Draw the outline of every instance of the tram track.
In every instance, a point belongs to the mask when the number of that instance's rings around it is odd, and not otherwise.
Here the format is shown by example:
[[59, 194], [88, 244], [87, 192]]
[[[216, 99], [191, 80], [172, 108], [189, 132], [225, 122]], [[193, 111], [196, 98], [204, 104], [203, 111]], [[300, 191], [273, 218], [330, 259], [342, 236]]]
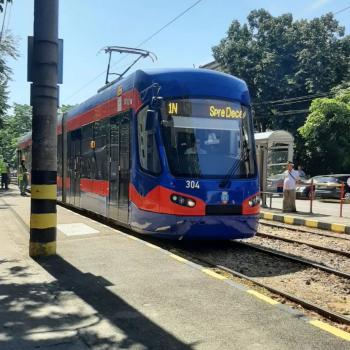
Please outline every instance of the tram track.
[[289, 224], [281, 223], [272, 223], [272, 222], [261, 219], [260, 218], [259, 223], [260, 225], [274, 228], [279, 229], [284, 229], [289, 231], [310, 234], [317, 235], [323, 237], [333, 238], [339, 240], [350, 241], [350, 235], [343, 234], [339, 233], [329, 232], [325, 230], [318, 229], [316, 228], [312, 230], [302, 226], [293, 226]]
[[272, 239], [280, 240], [285, 242], [292, 243], [302, 244], [310, 247], [315, 249], [322, 250], [327, 252], [345, 256], [350, 258], [350, 252], [348, 251], [339, 250], [319, 245], [304, 241], [292, 239], [281, 236], [280, 236], [273, 234], [269, 234], [257, 231], [256, 236], [265, 238]]
[[[295, 293], [291, 290], [286, 290], [278, 287], [276, 283], [272, 282], [266, 282], [262, 276], [266, 273], [262, 271], [253, 278], [250, 271], [247, 273], [242, 272], [246, 267], [242, 265], [238, 268], [234, 268], [225, 264], [221, 263], [209, 256], [212, 254], [202, 254], [192, 250], [177, 246], [176, 253], [182, 256], [190, 259], [212, 269], [216, 272], [225, 275], [228, 273], [237, 278], [248, 281], [259, 287], [261, 287], [278, 296], [288, 300], [328, 319], [339, 324], [350, 325], [350, 312], [343, 314], [335, 310], [330, 309], [316, 303], [315, 300], [310, 300]], [[279, 260], [276, 265], [283, 264], [282, 260], [291, 262], [297, 266], [299, 264], [299, 268], [295, 267], [296, 271], [301, 270], [303, 265], [306, 269], [313, 269], [308, 272], [311, 279], [315, 269], [324, 273], [346, 279], [346, 283], [350, 284], [350, 274], [339, 271], [304, 259], [279, 252], [253, 244], [239, 241], [235, 241], [229, 244], [232, 249], [239, 247], [267, 255]], [[284, 286], [288, 288], [288, 282]], [[232, 259], [235, 259], [233, 252]], [[350, 293], [349, 289], [347, 293]]]
[[344, 239], [342, 235], [337, 234], [333, 235], [316, 235], [312, 232], [301, 231], [280, 225], [268, 225], [260, 224], [256, 236], [251, 238], [250, 242], [275, 250], [280, 251], [304, 258], [329, 267], [340, 270], [344, 272], [350, 273], [350, 240]]
[[236, 242], [234, 243], [240, 244], [271, 255], [280, 257], [291, 260], [291, 261], [304, 264], [312, 267], [341, 277], [348, 278], [350, 284], [350, 274], [345, 272], [340, 271], [336, 269], [332, 268], [326, 266], [307, 259], [284, 253], [285, 252], [276, 251], [272, 249], [260, 246], [256, 244], [243, 242]]
[[334, 322], [342, 324], [350, 325], [350, 318], [317, 305], [313, 303], [302, 298], [297, 297], [280, 289], [271, 286], [266, 283], [261, 282], [257, 280], [239, 272], [221, 265], [215, 264], [205, 260], [196, 258], [195, 259], [213, 269], [215, 269], [217, 273], [221, 270], [234, 276], [248, 281], [256, 285], [265, 289], [274, 294], [278, 295], [291, 301], [311, 311], [316, 312], [322, 316]]

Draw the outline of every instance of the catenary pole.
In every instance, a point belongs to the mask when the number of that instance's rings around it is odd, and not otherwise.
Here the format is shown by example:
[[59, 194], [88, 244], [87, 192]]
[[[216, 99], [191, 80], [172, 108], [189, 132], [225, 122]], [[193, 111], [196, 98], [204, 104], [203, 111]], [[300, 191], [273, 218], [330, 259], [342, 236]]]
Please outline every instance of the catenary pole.
[[32, 133], [32, 156], [31, 179], [31, 201], [30, 234], [29, 255], [33, 257], [52, 255], [56, 253], [56, 231], [57, 221], [56, 198], [57, 152], [57, 141], [56, 134], [58, 91], [57, 85], [58, 79], [58, 0], [34, 0], [34, 32], [32, 66], [33, 82], [31, 88], [31, 104], [33, 108]]

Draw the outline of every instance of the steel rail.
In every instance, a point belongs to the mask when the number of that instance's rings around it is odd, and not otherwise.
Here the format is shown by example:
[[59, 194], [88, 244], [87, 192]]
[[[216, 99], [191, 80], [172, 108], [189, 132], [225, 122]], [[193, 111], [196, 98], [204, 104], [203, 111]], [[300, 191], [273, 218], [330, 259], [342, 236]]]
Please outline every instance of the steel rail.
[[272, 287], [265, 283], [263, 283], [241, 273], [221, 265], [215, 265], [216, 268], [221, 269], [226, 272], [233, 274], [234, 276], [248, 280], [253, 283], [268, 290], [273, 293], [277, 294], [298, 304], [309, 310], [314, 311], [328, 319], [332, 320], [332, 321], [344, 324], [350, 324], [350, 318], [324, 308], [317, 305], [304, 299], [300, 298], [276, 288]]
[[310, 230], [307, 229], [302, 226], [292, 227], [289, 226], [292, 224], [280, 223], [282, 224], [268, 222], [260, 218], [259, 222], [261, 225], [270, 226], [268, 227], [283, 228], [292, 231], [303, 232], [318, 235], [324, 237], [328, 237], [342, 240], [346, 240], [350, 241], [350, 235], [349, 235], [342, 233], [323, 233]]
[[289, 238], [269, 234], [261, 232], [256, 232], [256, 236], [270, 239], [274, 239], [279, 240], [290, 243], [294, 243], [303, 244], [315, 249], [322, 250], [327, 252], [345, 256], [350, 258], [350, 252], [346, 251], [343, 251], [315, 244], [304, 241], [291, 239]]
[[260, 287], [262, 287], [269, 291], [273, 293], [281, 296], [293, 302], [298, 304], [311, 311], [314, 311], [326, 318], [332, 321], [343, 324], [350, 324], [350, 318], [340, 314], [324, 308], [306, 300], [295, 296], [291, 294], [276, 288], [272, 287], [265, 283], [258, 281], [254, 278], [248, 276], [239, 272], [224, 266], [212, 263], [204, 259], [193, 256], [194, 259], [201, 263], [206, 265], [206, 266], [222, 270], [235, 276], [236, 277], [247, 280]]
[[306, 259], [285, 253], [276, 251], [272, 249], [264, 247], [262, 247], [252, 243], [240, 242], [236, 241], [231, 243], [236, 244], [237, 244], [263, 252], [273, 256], [277, 256], [280, 257], [299, 263], [306, 265], [312, 266], [314, 268], [319, 269], [328, 273], [330, 273], [350, 280], [350, 274], [322, 265]]

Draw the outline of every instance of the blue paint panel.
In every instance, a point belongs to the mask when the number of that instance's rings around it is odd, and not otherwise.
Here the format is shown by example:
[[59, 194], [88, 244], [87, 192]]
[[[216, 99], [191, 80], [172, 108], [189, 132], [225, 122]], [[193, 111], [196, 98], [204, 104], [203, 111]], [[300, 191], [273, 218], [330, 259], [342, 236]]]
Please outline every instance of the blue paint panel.
[[218, 216], [190, 217], [170, 215], [154, 213], [138, 209], [135, 205], [131, 203], [130, 208], [130, 220], [131, 228], [139, 232], [156, 236], [161, 238], [180, 239], [236, 239], [252, 237], [255, 233], [257, 228], [259, 215], [245, 216], [238, 215], [236, 216]]
[[153, 83], [157, 83], [161, 86], [160, 95], [165, 98], [186, 97], [196, 98], [197, 97], [209, 97], [213, 99], [217, 99], [236, 100], [245, 105], [250, 105], [250, 100], [248, 90], [244, 81], [227, 74], [205, 69], [174, 69], [170, 70], [153, 70], [142, 72], [138, 71], [138, 77], [143, 79], [136, 79], [136, 86], [140, 92]]

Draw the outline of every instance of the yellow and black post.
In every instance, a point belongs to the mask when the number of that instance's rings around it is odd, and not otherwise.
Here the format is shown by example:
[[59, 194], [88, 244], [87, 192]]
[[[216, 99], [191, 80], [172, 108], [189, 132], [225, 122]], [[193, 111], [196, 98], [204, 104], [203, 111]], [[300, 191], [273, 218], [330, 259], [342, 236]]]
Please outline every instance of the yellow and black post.
[[56, 199], [57, 151], [57, 139], [56, 135], [57, 121], [57, 111], [58, 91], [57, 87], [58, 77], [58, 58], [59, 54], [58, 41], [58, 0], [34, 0], [34, 28], [33, 47], [31, 61], [31, 72], [33, 84], [31, 86], [31, 104], [33, 108], [32, 133], [32, 156], [31, 179], [31, 202], [30, 235], [29, 255], [33, 257], [51, 255], [56, 253], [56, 230], [57, 222]]
[[57, 221], [56, 198], [56, 171], [36, 171], [32, 170], [31, 199], [30, 235], [30, 256], [51, 255], [56, 253], [56, 231]]

